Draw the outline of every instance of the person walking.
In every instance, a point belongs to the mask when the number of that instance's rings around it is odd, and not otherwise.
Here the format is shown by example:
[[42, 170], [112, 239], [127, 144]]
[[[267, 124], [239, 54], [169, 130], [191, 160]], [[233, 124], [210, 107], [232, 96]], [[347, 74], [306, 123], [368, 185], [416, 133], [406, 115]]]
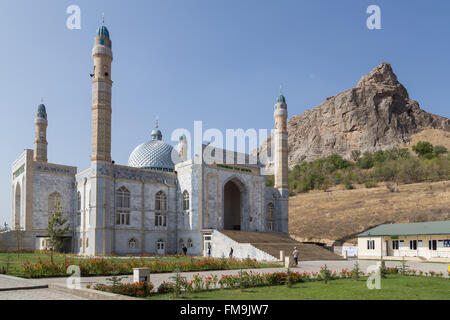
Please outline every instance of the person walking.
[[299, 252], [297, 248], [298, 247], [294, 247], [293, 256], [295, 264], [295, 266], [298, 266], [298, 262]]
[[231, 247], [229, 255], [229, 258], [233, 258], [233, 251], [234, 251], [232, 247]]
[[187, 256], [187, 247], [184, 245], [182, 249], [185, 256], [186, 254]]
[[211, 245], [209, 244], [208, 243], [207, 252], [208, 257], [211, 257]]

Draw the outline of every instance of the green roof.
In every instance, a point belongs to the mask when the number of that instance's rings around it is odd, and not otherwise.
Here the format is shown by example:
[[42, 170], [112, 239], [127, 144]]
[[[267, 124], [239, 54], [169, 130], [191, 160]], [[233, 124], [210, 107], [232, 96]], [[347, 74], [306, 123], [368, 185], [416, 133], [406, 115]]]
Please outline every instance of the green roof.
[[450, 220], [448, 221], [441, 221], [427, 222], [415, 223], [393, 224], [384, 224], [368, 230], [362, 233], [358, 234], [358, 237], [377, 236], [396, 236], [419, 235], [439, 235], [450, 234]]

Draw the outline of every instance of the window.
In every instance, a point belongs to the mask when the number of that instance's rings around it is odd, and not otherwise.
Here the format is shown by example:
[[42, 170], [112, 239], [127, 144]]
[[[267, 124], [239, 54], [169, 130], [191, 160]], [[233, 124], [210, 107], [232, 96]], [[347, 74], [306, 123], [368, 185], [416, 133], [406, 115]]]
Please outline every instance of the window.
[[410, 250], [417, 250], [417, 240], [410, 240]]
[[82, 193], [78, 192], [77, 197], [77, 214], [76, 219], [77, 217], [76, 226], [80, 226], [81, 224], [81, 194]]
[[181, 237], [179, 240], [179, 247], [181, 250], [184, 246], [184, 241]]
[[429, 240], [429, 250], [431, 250], [436, 251], [437, 249], [437, 240]]
[[128, 248], [133, 249], [138, 248], [137, 241], [135, 238], [132, 238], [128, 240]]
[[86, 246], [87, 249], [89, 246], [89, 238], [86, 238], [85, 242]]
[[190, 200], [189, 193], [188, 191], [184, 191], [183, 194], [183, 210], [186, 211], [190, 209], [190, 202], [189, 204]]
[[81, 237], [79, 240], [79, 248], [81, 249], [83, 245], [83, 242]]
[[187, 242], [187, 248], [193, 248], [193, 243], [192, 239], [189, 238]]
[[367, 240], [367, 249], [370, 250], [375, 250], [375, 241], [373, 240]]
[[116, 193], [116, 224], [119, 225], [130, 225], [130, 192], [123, 186], [117, 190]]
[[156, 194], [155, 199], [155, 226], [161, 227], [165, 227], [166, 226], [167, 206], [167, 198], [164, 192], [160, 191]]
[[274, 207], [273, 203], [269, 203], [267, 206], [266, 215], [266, 225], [267, 231], [273, 231], [274, 229]]
[[392, 243], [392, 249], [394, 250], [398, 250], [399, 248], [399, 240], [393, 240]]

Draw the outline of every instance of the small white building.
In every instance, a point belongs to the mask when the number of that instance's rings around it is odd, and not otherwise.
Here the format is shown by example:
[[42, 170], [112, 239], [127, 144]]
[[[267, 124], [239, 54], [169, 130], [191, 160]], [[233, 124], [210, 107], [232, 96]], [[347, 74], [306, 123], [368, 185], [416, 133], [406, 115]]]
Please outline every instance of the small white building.
[[407, 260], [450, 262], [450, 221], [437, 221], [433, 222], [412, 223], [400, 224], [384, 224], [368, 230], [358, 235], [358, 259], [376, 259], [397, 260], [405, 258]]

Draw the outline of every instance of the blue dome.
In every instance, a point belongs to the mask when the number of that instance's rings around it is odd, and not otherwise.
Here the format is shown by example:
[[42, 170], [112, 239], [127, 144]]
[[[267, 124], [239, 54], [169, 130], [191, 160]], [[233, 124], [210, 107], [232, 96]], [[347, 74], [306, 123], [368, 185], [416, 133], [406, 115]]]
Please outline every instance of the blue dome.
[[97, 36], [103, 36], [109, 38], [109, 32], [107, 28], [103, 25], [99, 27], [97, 31]]
[[41, 112], [45, 113], [46, 112], [46, 108], [44, 104], [40, 104], [38, 107], [38, 112], [42, 113]]
[[282, 103], [286, 104], [286, 100], [284, 96], [281, 94], [280, 94], [277, 99], [276, 102], [278, 103]]
[[135, 148], [131, 154], [128, 161], [128, 166], [138, 168], [142, 168], [162, 171], [166, 171], [173, 172], [175, 163], [172, 159], [172, 154], [174, 154], [174, 159], [178, 159], [176, 157], [178, 154], [172, 146], [160, 140], [155, 139], [142, 144]]

